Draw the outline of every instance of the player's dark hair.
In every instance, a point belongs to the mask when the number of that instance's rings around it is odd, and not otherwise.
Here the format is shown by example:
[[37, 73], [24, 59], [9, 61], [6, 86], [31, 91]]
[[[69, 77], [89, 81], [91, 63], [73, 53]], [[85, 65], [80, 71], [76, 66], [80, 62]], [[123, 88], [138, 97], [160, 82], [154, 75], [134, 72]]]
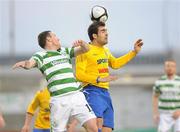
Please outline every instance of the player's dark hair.
[[92, 41], [94, 38], [93, 39], [93, 34], [98, 34], [98, 28], [102, 26], [104, 27], [105, 25], [105, 23], [100, 21], [96, 21], [98, 22], [94, 22], [89, 26], [88, 31], [88, 35], [90, 40]]
[[41, 32], [38, 36], [38, 42], [40, 47], [44, 49], [44, 48], [46, 44], [46, 40], [49, 35], [50, 37], [50, 32], [52, 31], [45, 31]]

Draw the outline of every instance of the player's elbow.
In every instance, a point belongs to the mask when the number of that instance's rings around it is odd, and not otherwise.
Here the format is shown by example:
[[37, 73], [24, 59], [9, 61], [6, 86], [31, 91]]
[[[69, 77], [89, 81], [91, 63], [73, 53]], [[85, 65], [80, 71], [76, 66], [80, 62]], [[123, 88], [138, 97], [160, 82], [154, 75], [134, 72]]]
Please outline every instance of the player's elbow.
[[111, 65], [111, 68], [114, 69], [118, 69], [124, 66], [125, 65], [120, 65], [115, 64]]

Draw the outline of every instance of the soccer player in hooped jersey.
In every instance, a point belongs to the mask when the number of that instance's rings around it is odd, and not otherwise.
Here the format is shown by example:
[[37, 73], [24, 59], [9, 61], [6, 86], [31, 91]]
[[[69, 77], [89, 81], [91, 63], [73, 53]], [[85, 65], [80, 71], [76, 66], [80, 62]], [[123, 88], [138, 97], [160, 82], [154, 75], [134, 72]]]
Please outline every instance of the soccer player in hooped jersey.
[[131, 51], [122, 57], [116, 58], [110, 53], [109, 49], [104, 46], [108, 43], [108, 33], [104, 22], [94, 22], [89, 26], [88, 30], [88, 34], [91, 41], [90, 45], [89, 43], [90, 48], [89, 52], [86, 53], [81, 55], [76, 58], [76, 76], [79, 81], [83, 82], [84, 88], [83, 87], [84, 93], [89, 104], [95, 113], [97, 117], [98, 129], [99, 132], [103, 131], [104, 132], [111, 132], [114, 127], [114, 113], [110, 95], [108, 91], [109, 87], [109, 81], [115, 80], [117, 78], [114, 76], [109, 75], [109, 67], [116, 69], [120, 68], [136, 56], [136, 54], [140, 51], [143, 44], [142, 40], [140, 38], [134, 45], [134, 50]]
[[158, 125], [158, 132], [169, 132], [174, 125], [174, 132], [180, 132], [180, 76], [177, 76], [176, 73], [176, 62], [173, 60], [168, 60], [164, 62], [165, 71], [165, 75], [161, 76], [155, 83], [154, 87], [153, 88], [153, 118], [156, 124], [157, 123]]
[[59, 39], [53, 32], [49, 31], [45, 31], [40, 33], [38, 37], [38, 41], [41, 48], [45, 49], [44, 51], [38, 52], [33, 55], [31, 59], [19, 62], [14, 65], [13, 68], [17, 68], [21, 67], [25, 69], [30, 69], [36, 66], [44, 75], [48, 83], [48, 88], [51, 97], [50, 102], [50, 112], [51, 128], [52, 132], [62, 132], [66, 131], [67, 124], [71, 116], [72, 116], [78, 120], [88, 132], [98, 132], [96, 121], [96, 117], [91, 109], [88, 104], [82, 92], [80, 92], [81, 86], [76, 80], [73, 74], [72, 66], [71, 62], [71, 58], [87, 52], [89, 48], [88, 44], [81, 40], [76, 41], [73, 46], [73, 48], [65, 48], [61, 46]]

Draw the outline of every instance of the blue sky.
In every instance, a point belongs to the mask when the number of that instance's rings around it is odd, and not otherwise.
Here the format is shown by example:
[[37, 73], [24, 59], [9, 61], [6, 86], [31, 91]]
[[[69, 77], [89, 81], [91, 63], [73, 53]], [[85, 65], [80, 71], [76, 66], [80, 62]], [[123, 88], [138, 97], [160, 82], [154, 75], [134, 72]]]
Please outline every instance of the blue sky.
[[[15, 27], [14, 25], [15, 33], [15, 54], [32, 54], [37, 51], [41, 50], [37, 43], [37, 35], [42, 31], [47, 30], [51, 30], [55, 32], [59, 37], [61, 41], [63, 46], [71, 46], [72, 42], [78, 39], [82, 39], [88, 42], [87, 28], [91, 22], [89, 17], [89, 13], [91, 9], [94, 5], [101, 5], [105, 7], [108, 11], [109, 17], [107, 24], [109, 35], [109, 41], [108, 46], [112, 52], [117, 52], [121, 53], [131, 50], [136, 39], [142, 38], [144, 42], [142, 53], [150, 53], [166, 51], [166, 47], [177, 48], [177, 46], [180, 50], [180, 34], [180, 26], [178, 22], [180, 22], [180, 13], [179, 15], [180, 1], [178, 0], [110, 0], [106, 0], [102, 1], [96, 0], [93, 1], [75, 0], [15, 0]], [[11, 52], [10, 49], [11, 44], [10, 43], [9, 33], [10, 29], [9, 9], [10, 1], [8, 0], [0, 0], [0, 54], [7, 55]]]

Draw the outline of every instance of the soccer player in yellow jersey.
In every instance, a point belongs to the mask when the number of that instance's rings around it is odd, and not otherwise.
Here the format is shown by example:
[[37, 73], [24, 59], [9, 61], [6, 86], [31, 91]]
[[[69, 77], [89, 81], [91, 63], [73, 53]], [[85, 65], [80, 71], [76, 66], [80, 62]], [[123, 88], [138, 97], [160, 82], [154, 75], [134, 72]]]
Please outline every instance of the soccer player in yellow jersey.
[[83, 82], [84, 89], [83, 90], [87, 100], [89, 104], [95, 113], [97, 117], [98, 132], [110, 132], [113, 130], [114, 126], [114, 113], [110, 95], [108, 91], [109, 87], [109, 82], [117, 79], [116, 77], [109, 75], [109, 67], [114, 68], [112, 69], [117, 69], [121, 67], [133, 59], [140, 50], [143, 43], [141, 39], [137, 40], [134, 45], [134, 50], [133, 50], [121, 57], [117, 58], [115, 58], [105, 46], [108, 42], [108, 34], [105, 23], [101, 22], [94, 22], [89, 26], [88, 30], [88, 34], [91, 41], [89, 45], [90, 49], [87, 53], [81, 55], [76, 58], [76, 76], [79, 81]]
[[[27, 111], [26, 116], [25, 123], [23, 127], [21, 132], [30, 132], [30, 127], [33, 116], [37, 109], [39, 108], [38, 114], [34, 125], [33, 132], [50, 132], [50, 111], [49, 104], [50, 96], [49, 92], [47, 88], [42, 89], [44, 90], [39, 90], [35, 95], [33, 99], [29, 105]], [[74, 122], [70, 122], [67, 127], [67, 132], [74, 132], [74, 130], [77, 124], [77, 122], [74, 118], [73, 121]]]
[[38, 107], [39, 109], [38, 114], [36, 119], [35, 122], [33, 132], [50, 132], [50, 111], [49, 104], [50, 96], [49, 92], [47, 88], [43, 88], [45, 89], [38, 91], [35, 95], [33, 99], [29, 105], [27, 110], [25, 122], [21, 132], [30, 132], [30, 126], [33, 116], [37, 109]]

